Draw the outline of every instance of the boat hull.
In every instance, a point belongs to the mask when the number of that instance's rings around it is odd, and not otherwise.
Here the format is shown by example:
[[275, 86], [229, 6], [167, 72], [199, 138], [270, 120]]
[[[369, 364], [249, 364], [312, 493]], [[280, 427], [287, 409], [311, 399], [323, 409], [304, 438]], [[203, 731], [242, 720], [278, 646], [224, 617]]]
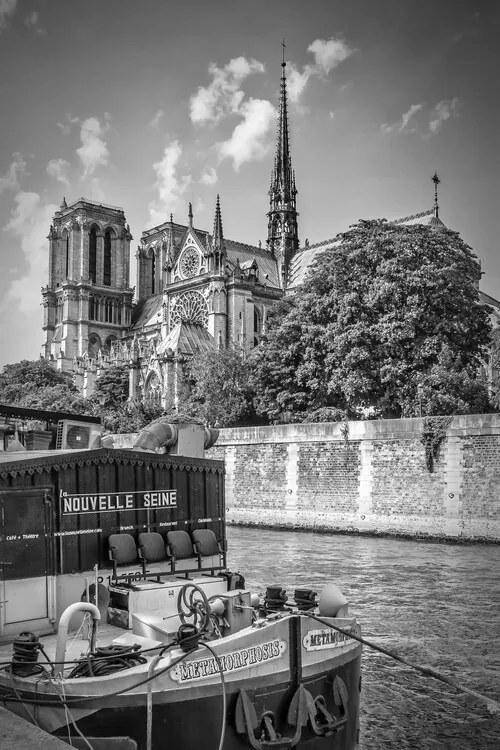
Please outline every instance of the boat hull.
[[[182, 700], [172, 701], [170, 696], [155, 696], [152, 713], [152, 750], [162, 750], [166, 746], [182, 750], [191, 750], [195, 748], [219, 748], [223, 715], [222, 693], [202, 695], [203, 690], [198, 689]], [[326, 706], [332, 714], [339, 713], [334, 701], [332, 688], [335, 677], [340, 676], [348, 690], [349, 696], [347, 721], [341, 728], [326, 735], [316, 735], [308, 722], [306, 726], [301, 728], [299, 741], [294, 747], [312, 750], [351, 750], [357, 746], [360, 674], [360, 655], [348, 662], [301, 683], [314, 698], [322, 694], [326, 700]], [[272, 712], [274, 728], [279, 735], [291, 738], [295, 733], [296, 727], [288, 723], [287, 716], [292, 699], [297, 689], [297, 684], [291, 681], [272, 684], [250, 685], [242, 679], [241, 688], [231, 687], [226, 694], [225, 735], [224, 750], [239, 750], [250, 747], [248, 734], [237, 732], [236, 714], [240, 689], [244, 690], [254, 707], [258, 719], [266, 712]], [[147, 722], [146, 700], [144, 696], [135, 696], [120, 705], [110, 703], [92, 714], [79, 720], [78, 727], [85, 736], [111, 737], [116, 736], [127, 736], [135, 740], [140, 750], [146, 750]], [[259, 721], [259, 728], [253, 733], [258, 740], [263, 727]], [[63, 727], [57, 734], [67, 737], [67, 728]]]
[[[228, 637], [211, 641], [186, 654], [176, 647], [141, 666], [101, 677], [64, 679], [64, 696], [79, 731], [89, 737], [129, 736], [141, 750], [147, 750], [148, 699], [152, 708], [149, 721], [153, 750], [163, 750], [165, 744], [178, 750], [192, 750], [199, 747], [218, 748], [223, 724], [226, 750], [250, 747], [270, 747], [327, 748], [331, 750], [352, 750], [357, 746], [360, 681], [361, 644], [350, 635], [360, 636], [359, 626], [354, 620], [314, 617], [295, 613], [265, 620]], [[8, 707], [18, 712], [30, 707], [38, 724], [47, 731], [63, 737], [77, 733], [62, 705], [60, 687], [52, 680], [45, 681], [16, 678], [17, 695], [23, 697], [24, 705], [7, 702]], [[32, 698], [52, 701], [52, 706], [29, 706]], [[268, 743], [260, 746], [261, 737]]]

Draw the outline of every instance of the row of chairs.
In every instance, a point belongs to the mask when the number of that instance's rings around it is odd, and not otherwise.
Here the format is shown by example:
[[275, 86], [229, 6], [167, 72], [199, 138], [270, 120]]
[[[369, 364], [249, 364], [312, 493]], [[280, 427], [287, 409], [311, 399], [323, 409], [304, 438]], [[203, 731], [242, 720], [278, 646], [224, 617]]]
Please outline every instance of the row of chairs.
[[[113, 565], [113, 577], [118, 578], [118, 566], [141, 564], [145, 578], [147, 565], [153, 563], [168, 562], [170, 566], [170, 572], [175, 572], [181, 569], [185, 572], [190, 569], [219, 568], [223, 566], [223, 556], [226, 550], [226, 541], [217, 539], [212, 529], [195, 529], [190, 536], [186, 530], [172, 530], [167, 532], [165, 538], [158, 532], [143, 532], [139, 534], [137, 544], [133, 536], [127, 533], [111, 534], [108, 540], [110, 559]], [[184, 561], [180, 567], [178, 561]]]

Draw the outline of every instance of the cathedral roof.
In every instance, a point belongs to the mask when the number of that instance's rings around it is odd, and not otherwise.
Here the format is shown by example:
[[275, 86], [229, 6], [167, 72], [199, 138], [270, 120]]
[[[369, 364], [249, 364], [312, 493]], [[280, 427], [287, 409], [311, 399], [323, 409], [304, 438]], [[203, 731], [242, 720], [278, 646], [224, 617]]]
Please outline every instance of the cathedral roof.
[[193, 355], [201, 351], [212, 350], [216, 348], [215, 340], [203, 325], [182, 321], [180, 321], [158, 345], [157, 350], [158, 355], [165, 354], [170, 350], [175, 354], [184, 354]]
[[[292, 289], [297, 287], [304, 282], [305, 278], [310, 267], [317, 256], [326, 250], [330, 250], [336, 247], [340, 244], [340, 240], [336, 237], [301, 248], [292, 259], [290, 267], [289, 276], [288, 288]], [[446, 226], [435, 214], [435, 210], [431, 209], [405, 217], [391, 220], [391, 223], [405, 225], [421, 225], [432, 226], [436, 228], [446, 228]]]
[[418, 225], [416, 224], [446, 228], [446, 226], [435, 214], [434, 208], [430, 210], [425, 211], [402, 218], [392, 220], [392, 223], [408, 225]]
[[163, 295], [159, 294], [140, 300], [133, 312], [131, 330], [138, 329], [138, 330], [146, 326], [151, 326], [158, 323], [158, 314], [161, 314], [162, 309]]
[[251, 266], [253, 260], [256, 261], [259, 271], [259, 277], [260, 281], [270, 287], [279, 288], [278, 273], [277, 264], [276, 260], [268, 251], [261, 248], [226, 239], [225, 244], [228, 259], [231, 265], [235, 265], [238, 259], [241, 267], [244, 268]]

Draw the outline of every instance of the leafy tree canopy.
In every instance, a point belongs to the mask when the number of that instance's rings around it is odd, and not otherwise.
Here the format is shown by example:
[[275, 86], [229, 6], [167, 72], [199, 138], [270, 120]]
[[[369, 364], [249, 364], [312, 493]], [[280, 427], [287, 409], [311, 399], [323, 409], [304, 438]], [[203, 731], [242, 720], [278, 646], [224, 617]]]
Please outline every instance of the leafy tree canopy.
[[229, 348], [216, 351], [201, 352], [185, 363], [183, 383], [179, 393], [179, 410], [199, 419], [205, 424], [220, 427], [235, 426], [249, 421], [255, 414], [252, 403], [254, 395], [249, 381], [249, 365], [238, 348]]
[[127, 401], [129, 393], [129, 368], [125, 365], [118, 365], [104, 369], [96, 380], [94, 391], [91, 397], [92, 401], [99, 404], [103, 407], [115, 407]]
[[33, 361], [25, 360], [12, 364], [6, 364], [0, 374], [0, 402], [17, 406], [65, 412], [84, 413], [88, 411], [90, 407], [80, 395], [73, 382], [71, 373], [58, 371], [45, 358]]
[[468, 412], [487, 409], [486, 387], [477, 374], [488, 344], [490, 325], [487, 312], [479, 300], [478, 285], [481, 274], [479, 264], [471, 250], [455, 232], [420, 225], [408, 226], [397, 225], [381, 220], [363, 220], [338, 237], [336, 247], [321, 254], [316, 260], [298, 295], [280, 302], [268, 319], [268, 330], [253, 357], [258, 411], [276, 422], [286, 410], [304, 416], [320, 407], [333, 406], [345, 412], [387, 417]]

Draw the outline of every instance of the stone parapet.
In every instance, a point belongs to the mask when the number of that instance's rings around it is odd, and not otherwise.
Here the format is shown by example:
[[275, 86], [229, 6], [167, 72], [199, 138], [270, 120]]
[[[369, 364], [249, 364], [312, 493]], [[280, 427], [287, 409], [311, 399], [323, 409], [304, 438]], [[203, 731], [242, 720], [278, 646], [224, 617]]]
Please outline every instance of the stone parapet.
[[423, 419], [378, 420], [343, 423], [297, 424], [227, 429], [221, 430], [217, 444], [207, 455], [226, 460], [226, 500], [229, 521], [233, 523], [400, 536], [461, 541], [500, 541], [500, 414], [456, 415], [448, 428], [431, 473], [426, 466], [425, 448], [422, 443]]

